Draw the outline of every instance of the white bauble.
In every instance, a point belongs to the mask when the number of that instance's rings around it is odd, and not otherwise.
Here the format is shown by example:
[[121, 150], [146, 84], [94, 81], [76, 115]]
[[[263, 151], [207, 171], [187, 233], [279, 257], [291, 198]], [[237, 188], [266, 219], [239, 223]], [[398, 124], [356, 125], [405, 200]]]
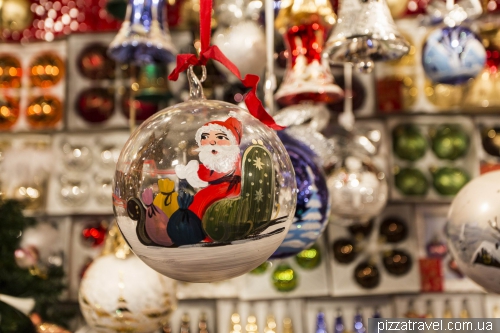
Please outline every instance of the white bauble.
[[[266, 57], [266, 42], [263, 30], [254, 21], [246, 20], [227, 28], [218, 28], [215, 32], [212, 40], [214, 45], [218, 46], [219, 48], [230, 61], [234, 63], [239, 70], [242, 77], [248, 74], [262, 75], [266, 65], [265, 57]], [[237, 78], [232, 76], [227, 68], [218, 62], [214, 62], [218, 70], [230, 77], [230, 80], [234, 80]]]
[[134, 255], [124, 259], [119, 259], [113, 254], [109, 254], [96, 259], [86, 271], [80, 286], [79, 298], [80, 308], [87, 323], [98, 333], [124, 332], [147, 333], [157, 330], [167, 321], [175, 305], [175, 290], [174, 281], [161, 275], [150, 268]]
[[452, 202], [448, 215], [447, 234], [450, 251], [461, 272], [489, 291], [500, 293], [500, 171], [493, 171], [485, 174], [472, 180], [460, 190]]

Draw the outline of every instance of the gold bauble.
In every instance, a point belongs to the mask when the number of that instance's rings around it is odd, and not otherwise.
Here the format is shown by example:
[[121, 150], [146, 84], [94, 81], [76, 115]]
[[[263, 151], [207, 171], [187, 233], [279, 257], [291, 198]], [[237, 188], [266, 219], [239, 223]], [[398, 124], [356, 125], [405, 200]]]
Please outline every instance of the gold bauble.
[[20, 60], [12, 55], [4, 54], [0, 56], [0, 88], [21, 88], [21, 79], [22, 73]]
[[45, 95], [32, 98], [30, 102], [26, 112], [27, 120], [30, 126], [37, 129], [54, 127], [62, 118], [63, 110], [61, 101], [57, 98], [53, 96], [49, 95]]
[[280, 10], [275, 21], [275, 26], [283, 35], [290, 27], [305, 24], [318, 23], [327, 28], [331, 28], [336, 22], [336, 18], [337, 18], [329, 1], [319, 0], [283, 0], [281, 4]]
[[19, 107], [19, 99], [5, 96], [0, 96], [0, 130], [8, 130], [12, 128], [18, 120], [20, 112]]
[[29, 66], [29, 70], [30, 78], [32, 86], [44, 88], [50, 87], [56, 85], [64, 76], [65, 70], [65, 66], [63, 60], [57, 55], [53, 53], [49, 52], [48, 53], [44, 53], [36, 57]]
[[22, 31], [30, 26], [33, 18], [32, 12], [30, 8], [31, 2], [27, 0], [4, 0], [0, 2], [0, 29], [7, 29], [11, 31]]
[[463, 96], [465, 96], [465, 92], [468, 84], [458, 85], [438, 84], [434, 83], [428, 79], [426, 80], [424, 91], [427, 99], [439, 109], [446, 110], [463, 105]]

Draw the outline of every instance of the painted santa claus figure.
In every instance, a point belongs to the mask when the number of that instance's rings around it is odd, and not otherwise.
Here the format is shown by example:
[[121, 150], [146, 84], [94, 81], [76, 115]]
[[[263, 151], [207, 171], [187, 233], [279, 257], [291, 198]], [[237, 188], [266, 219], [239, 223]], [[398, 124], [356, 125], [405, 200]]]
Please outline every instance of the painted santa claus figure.
[[186, 165], [177, 165], [174, 170], [179, 179], [184, 179], [194, 188], [202, 189], [195, 194], [193, 203], [188, 208], [193, 212], [202, 220], [205, 212], [212, 204], [222, 199], [236, 197], [240, 195], [241, 187], [241, 162], [240, 149], [239, 145], [242, 137], [242, 126], [240, 121], [233, 117], [229, 117], [226, 121], [212, 121], [199, 128], [195, 138], [198, 145], [199, 159], [200, 163], [196, 160], [192, 160]]

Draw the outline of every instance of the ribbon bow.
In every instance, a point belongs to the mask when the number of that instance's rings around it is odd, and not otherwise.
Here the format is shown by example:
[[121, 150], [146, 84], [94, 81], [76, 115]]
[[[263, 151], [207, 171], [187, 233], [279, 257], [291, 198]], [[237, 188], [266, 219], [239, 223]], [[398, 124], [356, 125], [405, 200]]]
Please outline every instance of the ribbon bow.
[[222, 52], [218, 47], [214, 45], [210, 46], [211, 19], [212, 5], [212, 0], [200, 0], [200, 33], [201, 49], [199, 58], [193, 54], [178, 54], [176, 67], [169, 76], [169, 80], [177, 81], [179, 74], [187, 70], [190, 66], [205, 65], [210, 58], [221, 63], [242, 82], [244, 86], [251, 89], [245, 96], [245, 103], [251, 115], [258, 119], [267, 126], [275, 130], [281, 130], [285, 128], [275, 123], [274, 119], [269, 115], [256, 95], [257, 87], [259, 80], [259, 75], [248, 74], [242, 79], [238, 69]]

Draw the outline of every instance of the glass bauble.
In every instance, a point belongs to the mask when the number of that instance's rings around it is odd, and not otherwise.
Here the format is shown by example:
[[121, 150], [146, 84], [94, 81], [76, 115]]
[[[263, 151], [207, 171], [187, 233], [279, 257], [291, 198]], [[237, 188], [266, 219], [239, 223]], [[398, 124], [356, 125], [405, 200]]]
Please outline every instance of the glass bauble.
[[342, 238], [335, 241], [333, 245], [333, 253], [336, 260], [340, 263], [346, 263], [344, 264], [351, 263], [355, 259], [357, 255], [354, 241], [348, 239]]
[[498, 240], [500, 236], [500, 230], [498, 218], [498, 213], [500, 186], [500, 171], [492, 171], [475, 178], [466, 185], [462, 189], [455, 197], [449, 209], [446, 234], [448, 239], [448, 247], [460, 271], [490, 292], [500, 293], [500, 250], [498, 246]]
[[414, 195], [418, 196], [424, 195], [428, 192], [429, 185], [428, 181], [425, 175], [419, 170], [415, 168], [402, 168], [396, 173], [395, 178], [395, 185], [398, 190], [404, 195], [412, 196]]
[[64, 142], [61, 147], [62, 153], [62, 157], [63, 163], [65, 167], [72, 171], [82, 171], [87, 170], [91, 166], [93, 161], [93, 157], [92, 152], [89, 147], [85, 146], [86, 145], [76, 143]]
[[318, 245], [314, 244], [313, 246], [300, 252], [295, 256], [295, 260], [300, 267], [307, 270], [313, 269], [319, 266], [322, 258], [320, 249]]
[[301, 251], [310, 247], [322, 234], [327, 224], [329, 213], [330, 202], [326, 180], [320, 160], [314, 151], [307, 145], [288, 130], [278, 132], [278, 136], [282, 141], [290, 157], [294, 169], [297, 186], [297, 201], [294, 220], [285, 240], [271, 257], [271, 259], [290, 257], [297, 254]]
[[113, 115], [115, 108], [115, 100], [114, 91], [109, 89], [98, 87], [94, 87], [83, 90], [80, 94], [77, 101], [77, 111], [84, 120], [93, 123], [100, 123], [106, 121]]
[[469, 147], [469, 137], [460, 125], [453, 125], [445, 124], [440, 126], [431, 132], [432, 144], [432, 149], [438, 158], [443, 159], [454, 160], [463, 156], [466, 154]]
[[408, 124], [401, 124], [394, 128], [392, 133], [393, 147], [394, 152], [398, 157], [402, 159], [411, 161], [415, 161], [423, 157], [425, 153], [427, 146], [427, 142], [425, 138], [418, 127], [414, 125]]
[[380, 283], [381, 276], [377, 266], [374, 265], [368, 262], [362, 262], [355, 267], [354, 273], [354, 277], [356, 282], [362, 287], [367, 289], [371, 289], [377, 287]]
[[351, 224], [356, 222], [359, 223], [365, 223], [380, 212], [384, 207], [387, 201], [388, 188], [387, 181], [385, 174], [374, 165], [369, 157], [347, 151], [342, 153], [332, 169], [328, 173], [328, 178], [327, 182], [330, 193], [332, 220], [341, 223]]
[[159, 274], [147, 266], [135, 256], [130, 256], [124, 259], [118, 258], [113, 254], [107, 254], [96, 259], [86, 270], [80, 285], [79, 296], [80, 309], [88, 325], [92, 327], [96, 333], [125, 332], [149, 333], [158, 329], [167, 321], [173, 309], [175, 298], [175, 289], [173, 281]]
[[433, 172], [433, 184], [438, 193], [445, 195], [453, 195], [457, 194], [462, 187], [468, 182], [470, 178], [468, 174], [463, 170], [459, 168], [453, 167], [442, 167]]
[[385, 242], [391, 243], [395, 243], [403, 241], [407, 237], [408, 233], [408, 228], [405, 222], [399, 218], [390, 216], [384, 219], [381, 224], [379, 233]]
[[19, 105], [19, 99], [5, 96], [0, 96], [0, 130], [7, 130], [13, 127], [16, 123], [19, 117], [20, 112]]
[[26, 111], [27, 121], [30, 127], [37, 129], [50, 128], [56, 126], [62, 118], [63, 114], [63, 106], [61, 102], [57, 97], [49, 95], [43, 95], [31, 99], [28, 106]]
[[19, 332], [28, 333], [36, 333], [36, 330], [29, 317], [13, 307], [1, 301], [0, 302], [0, 313], [1, 317], [0, 324], [0, 332], [5, 333], [21, 333]]
[[437, 83], [454, 84], [461, 84], [478, 75], [482, 70], [486, 61], [486, 51], [479, 38], [468, 28], [461, 26], [438, 28], [429, 35], [422, 49], [422, 61], [425, 72], [432, 81]]
[[13, 56], [9, 55], [2, 55], [0, 58], [0, 88], [21, 88], [21, 81], [22, 73], [21, 64], [19, 59]]
[[147, 264], [164, 275], [186, 282], [215, 282], [238, 276], [248, 272], [267, 260], [283, 241], [293, 220], [296, 203], [296, 182], [292, 164], [285, 148], [275, 132], [250, 115], [247, 111], [232, 104], [219, 101], [207, 100], [202, 96], [202, 87], [190, 68], [187, 76], [191, 85], [191, 99], [163, 110], [146, 120], [132, 135], [123, 148], [117, 164], [113, 189], [114, 210], [120, 229], [134, 252]]
[[278, 265], [274, 271], [272, 276], [273, 284], [276, 289], [281, 292], [289, 292], [293, 290], [297, 287], [298, 283], [298, 279], [297, 274], [290, 265], [285, 263]]
[[383, 262], [384, 266], [389, 273], [393, 275], [399, 276], [407, 274], [410, 270], [412, 266], [412, 260], [411, 256], [404, 251], [400, 250], [393, 250], [386, 252], [383, 256]]
[[86, 202], [89, 196], [90, 192], [89, 185], [87, 180], [79, 178], [75, 176], [68, 177], [64, 176], [60, 180], [60, 188], [59, 193], [61, 201], [66, 205], [71, 206], [79, 206]]
[[80, 74], [89, 79], [94, 80], [111, 80], [115, 78], [115, 61], [107, 56], [107, 46], [99, 43], [93, 43], [84, 48], [81, 52], [78, 58], [77, 63]]
[[30, 76], [31, 84], [36, 87], [47, 88], [55, 85], [61, 81], [65, 74], [65, 65], [62, 59], [58, 55], [54, 53], [48, 52], [40, 55], [35, 58], [30, 65]]

